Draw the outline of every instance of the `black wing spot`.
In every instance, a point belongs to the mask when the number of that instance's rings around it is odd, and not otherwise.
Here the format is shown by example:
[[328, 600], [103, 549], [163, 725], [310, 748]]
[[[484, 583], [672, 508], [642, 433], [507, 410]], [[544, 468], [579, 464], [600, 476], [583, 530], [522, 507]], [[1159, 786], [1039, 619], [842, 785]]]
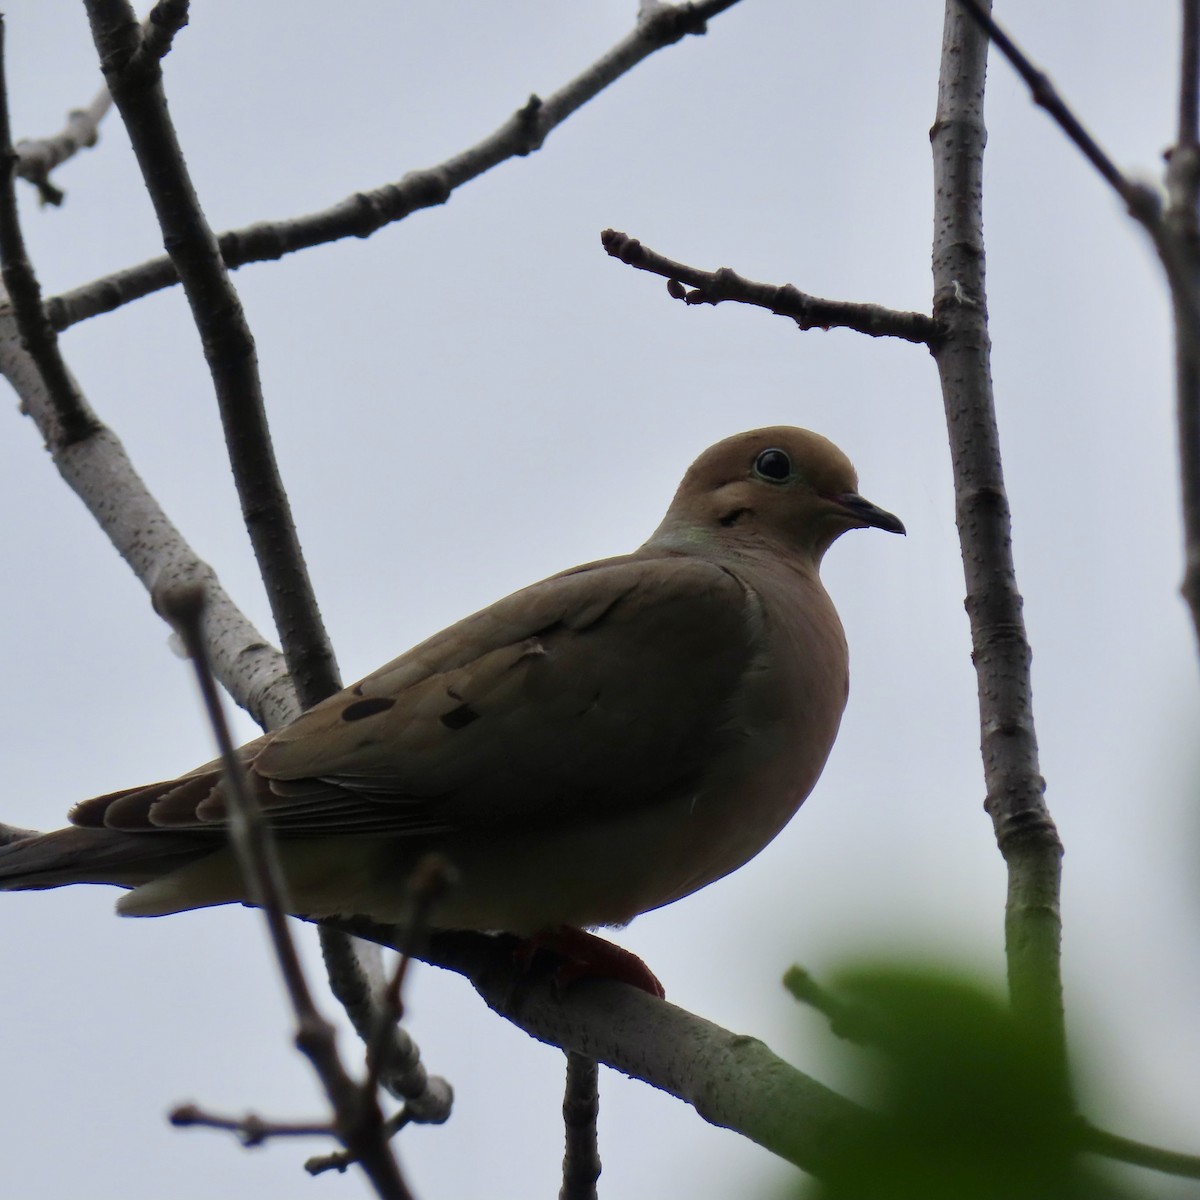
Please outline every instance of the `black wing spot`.
[[454, 730], [462, 729], [479, 718], [481, 714], [472, 708], [466, 702], [440, 716], [440, 720], [447, 729]]
[[395, 705], [396, 699], [385, 697], [371, 697], [349, 704], [341, 713], [341, 720], [351, 722], [363, 719], [388, 710]]

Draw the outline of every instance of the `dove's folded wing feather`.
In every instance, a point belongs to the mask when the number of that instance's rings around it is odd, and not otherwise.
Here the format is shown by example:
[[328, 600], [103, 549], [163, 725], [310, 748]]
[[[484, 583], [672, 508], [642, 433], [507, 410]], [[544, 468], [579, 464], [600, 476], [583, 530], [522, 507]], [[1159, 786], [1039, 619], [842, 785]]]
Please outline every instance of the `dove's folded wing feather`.
[[[282, 834], [486, 832], [491, 827], [550, 825], [603, 817], [665, 793], [703, 769], [756, 655], [756, 600], [729, 571], [693, 556], [634, 555], [576, 569], [534, 585], [449, 628], [304, 714], [285, 729], [246, 748], [252, 778], [271, 823]], [[129, 830], [218, 828], [227, 816], [224, 788], [215, 765], [173, 782], [86, 801], [72, 816], [77, 823]]]

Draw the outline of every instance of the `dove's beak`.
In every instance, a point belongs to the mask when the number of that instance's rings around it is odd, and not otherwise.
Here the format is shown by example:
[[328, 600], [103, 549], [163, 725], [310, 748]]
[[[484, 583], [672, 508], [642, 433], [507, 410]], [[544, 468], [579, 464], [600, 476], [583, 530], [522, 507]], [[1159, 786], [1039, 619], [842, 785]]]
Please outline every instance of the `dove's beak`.
[[872, 503], [857, 493], [846, 493], [831, 498], [865, 526], [903, 535], [907, 533], [905, 527], [898, 517]]

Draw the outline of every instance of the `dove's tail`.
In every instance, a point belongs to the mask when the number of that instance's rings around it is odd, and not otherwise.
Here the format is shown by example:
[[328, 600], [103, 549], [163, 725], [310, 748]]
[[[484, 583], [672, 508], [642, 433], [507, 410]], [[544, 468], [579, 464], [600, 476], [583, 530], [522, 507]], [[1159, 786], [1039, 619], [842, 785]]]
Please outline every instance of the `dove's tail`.
[[46, 834], [0, 825], [0, 890], [23, 890], [44, 889], [79, 883], [90, 883], [134, 887], [196, 860], [198, 848], [195, 837], [166, 833], [132, 834], [110, 829], [69, 827]]

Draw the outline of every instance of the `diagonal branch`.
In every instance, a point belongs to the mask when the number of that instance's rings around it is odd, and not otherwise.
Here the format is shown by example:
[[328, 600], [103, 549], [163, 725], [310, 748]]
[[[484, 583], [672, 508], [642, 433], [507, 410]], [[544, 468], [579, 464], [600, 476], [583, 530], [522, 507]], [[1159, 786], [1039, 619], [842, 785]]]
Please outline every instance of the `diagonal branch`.
[[348, 1074], [337, 1051], [335, 1027], [319, 1012], [306, 978], [286, 914], [290, 910], [282, 868], [270, 828], [250, 785], [247, 770], [233, 743], [215, 681], [207, 659], [202, 626], [204, 595], [202, 587], [175, 589], [160, 597], [160, 608], [177, 629], [192, 660], [208, 717], [218, 746], [229, 805], [229, 839], [252, 903], [262, 912], [275, 958], [294, 1014], [296, 1047], [308, 1058], [323, 1087], [335, 1115], [336, 1135], [368, 1176], [382, 1200], [412, 1200], [388, 1143], [388, 1130], [377, 1099], [376, 1076], [370, 1075], [360, 1086]]
[[[22, 408], [37, 426], [65, 483], [77, 494], [148, 591], [171, 582], [200, 582], [207, 590], [206, 631], [215, 671], [221, 682], [261, 724], [276, 726], [293, 717], [297, 710], [281, 657], [230, 600], [210, 567], [196, 556], [137, 474], [115, 434], [98, 420], [83, 396], [60, 355], [53, 333], [42, 328], [38, 316], [39, 286], [24, 250], [10, 174], [6, 169], [0, 182], [0, 252], [8, 295], [7, 311], [0, 310], [0, 370], [21, 400]], [[4, 163], [13, 162], [5, 131]], [[0, 79], [0, 112], [8, 112]]]
[[[534, 96], [495, 131], [470, 148], [432, 168], [411, 171], [397, 182], [357, 192], [327, 209], [294, 219], [260, 223], [220, 234], [217, 240], [225, 266], [232, 270], [252, 262], [274, 261], [289, 253], [350, 237], [365, 238], [419, 210], [446, 203], [455, 190], [501, 163], [539, 150], [549, 134], [582, 106], [653, 53], [688, 36], [706, 33], [706, 21], [733, 6], [738, 0], [696, 0], [692, 3], [650, 6], [635, 28], [587, 69], [545, 99]], [[104, 313], [178, 282], [178, 274], [170, 258], [158, 258], [99, 279], [47, 301], [47, 315], [59, 331], [86, 319]]]
[[[914, 343], [932, 344], [941, 336], [937, 324], [925, 314], [893, 310], [880, 305], [823, 299], [801, 292], [791, 284], [779, 285], [759, 283], [745, 279], [727, 267], [709, 272], [669, 259], [645, 246], [638, 240], [616, 230], [607, 229], [601, 233], [602, 244], [609, 255], [628, 265], [667, 278], [669, 295], [688, 304], [718, 304], [725, 301], [735, 301], [764, 308], [775, 314], [793, 319], [801, 330], [846, 328], [875, 337], [897, 337]], [[687, 284], [694, 290], [688, 291], [681, 284]]]
[[979, 0], [959, 0], [965, 11], [995, 43], [1029, 87], [1035, 103], [1043, 107], [1125, 203], [1130, 214], [1148, 232], [1166, 274], [1174, 308], [1177, 378], [1177, 421], [1185, 535], [1185, 571], [1181, 589], [1190, 610], [1196, 635], [1200, 639], [1200, 237], [1197, 233], [1196, 208], [1200, 190], [1200, 148], [1197, 144], [1200, 54], [1200, 20], [1194, 0], [1183, 0], [1183, 26], [1178, 141], [1168, 154], [1167, 186], [1168, 204], [1165, 212], [1155, 190], [1129, 180], [1115, 165], [1060, 96], [1047, 75], [1038, 69], [997, 23]]
[[[124, 121], [169, 252], [185, 290], [213, 380], [242, 511], [264, 582], [288, 667], [302, 707], [309, 707], [339, 687], [332, 649], [325, 634], [270, 441], [253, 337], [200, 205], [180, 149], [161, 84], [160, 60], [147, 48], [166, 49], [167, 39], [144, 36], [128, 0], [87, 0], [94, 39], [110, 92]], [[172, 14], [176, 27], [184, 14]]]
[[40, 286], [27, 253], [20, 224], [13, 177], [20, 164], [12, 143], [8, 108], [3, 19], [0, 15], [0, 269], [19, 335], [43, 381], [55, 414], [54, 442], [62, 446], [81, 439], [96, 431], [96, 421], [86, 404], [59, 351], [57, 335], [44, 315]]
[[936, 118], [931, 133], [935, 175], [934, 310], [947, 335], [932, 351], [940, 374], [950, 442], [959, 533], [976, 672], [987, 808], [1008, 870], [1006, 937], [1009, 985], [1014, 1011], [1044, 1036], [1047, 1060], [1058, 1073], [1065, 1105], [1068, 1091], [1060, 957], [1061, 929], [1059, 898], [1062, 845], [1045, 803], [1032, 706], [1029, 647], [1012, 557], [1010, 512], [1005, 488], [991, 377], [982, 227], [983, 109], [987, 39], [959, 8], [958, 0], [947, 0]]

